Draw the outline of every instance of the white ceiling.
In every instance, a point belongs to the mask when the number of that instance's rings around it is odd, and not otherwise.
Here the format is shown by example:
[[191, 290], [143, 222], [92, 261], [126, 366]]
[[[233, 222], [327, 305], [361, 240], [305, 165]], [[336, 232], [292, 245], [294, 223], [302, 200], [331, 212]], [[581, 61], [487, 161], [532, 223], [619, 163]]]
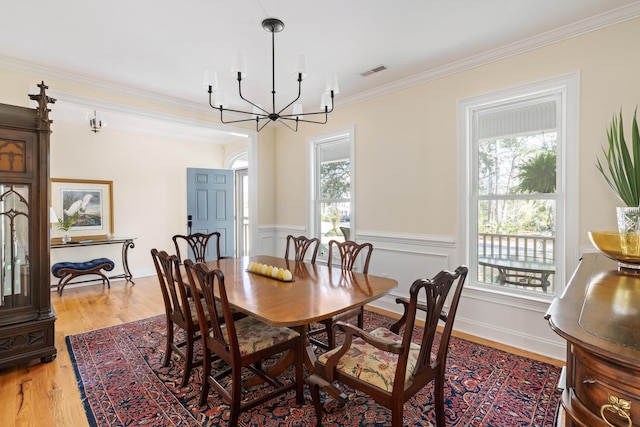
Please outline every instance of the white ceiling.
[[[249, 73], [243, 83], [243, 95], [255, 102], [271, 105], [271, 35], [260, 26], [264, 18], [275, 17], [285, 21], [285, 31], [276, 34], [276, 97], [277, 109], [295, 98], [296, 87], [293, 66], [298, 53], [306, 56], [308, 78], [303, 81], [302, 98], [306, 111], [318, 108], [327, 73], [337, 74], [340, 86], [335, 105], [374, 95], [382, 90], [410, 84], [447, 69], [460, 68], [475, 61], [490, 60], [508, 52], [546, 43], [640, 15], [640, 2], [628, 0], [337, 0], [312, 1], [290, 0], [240, 0], [226, 1], [204, 0], [125, 0], [103, 1], [0, 0], [2, 21], [0, 28], [0, 67], [18, 67], [42, 70], [41, 74], [101, 88], [128, 91], [170, 103], [205, 109], [208, 102], [206, 90], [202, 85], [204, 69], [217, 70], [220, 88], [225, 90], [232, 108], [246, 108], [237, 97], [237, 82], [230, 72], [233, 53], [245, 53]], [[365, 77], [360, 73], [380, 65], [387, 66], [387, 70]]]

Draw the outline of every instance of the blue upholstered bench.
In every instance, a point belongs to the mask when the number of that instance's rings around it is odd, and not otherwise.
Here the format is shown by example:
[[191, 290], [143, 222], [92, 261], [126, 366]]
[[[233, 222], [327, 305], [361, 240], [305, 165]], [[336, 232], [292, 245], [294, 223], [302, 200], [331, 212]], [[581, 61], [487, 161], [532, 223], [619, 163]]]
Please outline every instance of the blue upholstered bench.
[[106, 281], [106, 283], [110, 289], [110, 285], [109, 278], [101, 270], [110, 271], [114, 269], [114, 262], [107, 258], [98, 258], [84, 262], [60, 262], [53, 265], [51, 270], [53, 275], [60, 279], [58, 283], [58, 291], [61, 296], [64, 287], [73, 279], [80, 276], [93, 274], [101, 277], [103, 285]]

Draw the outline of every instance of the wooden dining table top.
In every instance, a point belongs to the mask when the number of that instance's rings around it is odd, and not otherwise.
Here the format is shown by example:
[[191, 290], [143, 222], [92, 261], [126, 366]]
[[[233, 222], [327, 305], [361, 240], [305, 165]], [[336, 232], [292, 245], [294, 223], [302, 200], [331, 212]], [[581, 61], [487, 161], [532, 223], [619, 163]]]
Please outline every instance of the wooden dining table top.
[[[223, 272], [226, 291], [230, 305], [237, 310], [257, 318], [273, 326], [286, 326], [290, 327], [306, 325], [372, 302], [397, 286], [397, 281], [389, 278], [355, 272], [344, 271], [339, 268], [318, 264], [303, 263], [270, 256], [252, 256], [239, 258], [225, 258], [215, 261], [205, 262], [210, 269], [218, 268]], [[246, 271], [251, 261], [276, 267], [289, 269], [293, 275], [293, 281], [284, 281]]]

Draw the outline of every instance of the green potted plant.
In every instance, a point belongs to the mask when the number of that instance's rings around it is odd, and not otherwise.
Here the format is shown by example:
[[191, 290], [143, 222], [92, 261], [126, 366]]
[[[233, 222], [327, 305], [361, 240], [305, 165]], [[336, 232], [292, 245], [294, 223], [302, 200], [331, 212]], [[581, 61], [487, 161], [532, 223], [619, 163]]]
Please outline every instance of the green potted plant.
[[607, 131], [608, 143], [607, 150], [603, 146], [604, 164], [597, 160], [596, 166], [613, 192], [626, 206], [617, 207], [618, 228], [623, 253], [635, 256], [640, 256], [640, 135], [636, 116], [637, 107], [633, 119], [630, 145], [625, 138], [623, 126], [622, 109], [619, 114], [619, 119], [614, 115]]
[[72, 215], [67, 217], [66, 221], [62, 218], [58, 218], [58, 223], [57, 228], [65, 232], [62, 238], [62, 243], [68, 243], [71, 239], [68, 233], [70, 229], [75, 223], [77, 219], [78, 211], [77, 211]]

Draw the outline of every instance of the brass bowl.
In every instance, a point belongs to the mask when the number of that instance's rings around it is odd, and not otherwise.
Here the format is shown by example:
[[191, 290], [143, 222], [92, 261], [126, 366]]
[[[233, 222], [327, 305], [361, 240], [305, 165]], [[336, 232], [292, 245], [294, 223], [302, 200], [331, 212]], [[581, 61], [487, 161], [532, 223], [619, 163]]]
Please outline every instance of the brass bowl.
[[608, 257], [622, 264], [630, 264], [632, 268], [640, 268], [640, 255], [636, 254], [637, 255], [626, 253], [623, 250], [619, 232], [617, 231], [589, 231], [589, 237], [593, 245], [602, 253]]

